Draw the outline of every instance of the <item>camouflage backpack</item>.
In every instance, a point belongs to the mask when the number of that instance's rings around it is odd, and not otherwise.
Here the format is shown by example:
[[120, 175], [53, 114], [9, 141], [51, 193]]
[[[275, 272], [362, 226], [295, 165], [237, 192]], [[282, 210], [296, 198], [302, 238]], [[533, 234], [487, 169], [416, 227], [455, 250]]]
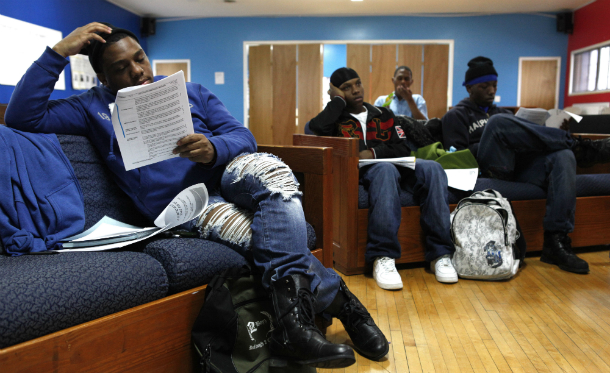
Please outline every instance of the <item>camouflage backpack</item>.
[[462, 199], [451, 214], [451, 233], [456, 251], [452, 259], [453, 265], [460, 277], [469, 279], [498, 280], [508, 279], [515, 275], [525, 255], [525, 243], [514, 215], [509, 201], [498, 192], [491, 189], [475, 192], [469, 197]]

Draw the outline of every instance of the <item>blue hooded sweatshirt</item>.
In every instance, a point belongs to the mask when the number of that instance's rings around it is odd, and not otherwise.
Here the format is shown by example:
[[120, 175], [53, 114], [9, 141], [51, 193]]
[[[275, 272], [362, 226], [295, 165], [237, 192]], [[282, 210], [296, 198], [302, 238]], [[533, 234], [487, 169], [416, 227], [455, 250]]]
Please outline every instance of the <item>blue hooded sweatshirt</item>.
[[[144, 215], [153, 221], [180, 191], [197, 183], [205, 183], [208, 190], [217, 189], [226, 164], [242, 152], [256, 152], [256, 142], [251, 132], [232, 116], [216, 96], [199, 84], [187, 83], [187, 91], [195, 133], [204, 134], [215, 147], [217, 157], [214, 166], [207, 167], [184, 158], [174, 158], [126, 172], [112, 125], [109, 106], [115, 102], [115, 95], [106, 87], [95, 87], [82, 94], [63, 99], [48, 101], [55, 84], [68, 61], [48, 47], [38, 60], [33, 63], [16, 86], [6, 111], [5, 120], [8, 126], [24, 131], [81, 135], [88, 137], [107, 164], [120, 188], [129, 196]], [[158, 75], [155, 81], [165, 77]]]
[[7, 254], [15, 256], [32, 252], [39, 252], [62, 248], [60, 240], [80, 232], [85, 225], [83, 195], [70, 163], [64, 154], [55, 135], [26, 133], [0, 126], [0, 196], [0, 236]]

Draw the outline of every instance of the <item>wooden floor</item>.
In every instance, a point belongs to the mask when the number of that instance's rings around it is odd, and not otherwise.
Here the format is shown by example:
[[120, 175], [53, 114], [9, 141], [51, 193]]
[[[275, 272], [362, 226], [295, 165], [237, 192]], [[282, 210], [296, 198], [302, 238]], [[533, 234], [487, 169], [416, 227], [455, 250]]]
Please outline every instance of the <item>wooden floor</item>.
[[[591, 271], [589, 275], [579, 275], [561, 271], [557, 267], [540, 262], [538, 257], [527, 258], [518, 275], [509, 281], [493, 282], [461, 280], [456, 284], [440, 284], [427, 268], [403, 269], [399, 271], [403, 279], [404, 287], [402, 291], [385, 291], [377, 287], [371, 275], [344, 276], [347, 285], [365, 305], [391, 343], [389, 355], [380, 362], [372, 362], [358, 355], [356, 364], [344, 369], [317, 369], [320, 373], [380, 372], [610, 372], [610, 254], [607, 250], [579, 254], [584, 259], [588, 261]], [[336, 343], [351, 343], [341, 323], [336, 320], [328, 331], [327, 338]]]

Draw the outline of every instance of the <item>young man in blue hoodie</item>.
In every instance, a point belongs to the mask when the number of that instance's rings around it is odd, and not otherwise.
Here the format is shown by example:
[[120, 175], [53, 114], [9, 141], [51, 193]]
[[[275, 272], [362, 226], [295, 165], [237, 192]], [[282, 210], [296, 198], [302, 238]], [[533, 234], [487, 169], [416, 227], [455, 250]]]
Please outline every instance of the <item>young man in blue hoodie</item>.
[[610, 161], [610, 144], [607, 140], [593, 141], [572, 137], [568, 132], [561, 129], [541, 126], [514, 116], [511, 111], [497, 107], [493, 104], [497, 88], [498, 75], [491, 59], [479, 56], [469, 61], [464, 84], [470, 96], [459, 103], [442, 118], [443, 145], [446, 149], [452, 146], [459, 150], [469, 149], [477, 159], [482, 175], [487, 177], [531, 183], [540, 187], [547, 191], [547, 211], [543, 222], [544, 230], [544, 239], [541, 261], [557, 265], [564, 270], [577, 273], [589, 273], [589, 267], [587, 262], [577, 257], [572, 251], [570, 238], [566, 235], [573, 231], [576, 199], [576, 165], [583, 167]]
[[[263, 274], [263, 285], [271, 291], [277, 319], [270, 341], [270, 348], [275, 355], [302, 364], [327, 368], [348, 366], [355, 362], [353, 350], [347, 345], [329, 343], [313, 323], [313, 313], [323, 313], [341, 319], [357, 351], [369, 359], [378, 360], [387, 354], [389, 347], [386, 339], [363, 306], [332, 269], [325, 268], [306, 248], [306, 228], [297, 181], [288, 167], [273, 155], [256, 153], [256, 142], [250, 131], [230, 115], [218, 98], [200, 84], [187, 83], [187, 91], [195, 133], [179, 140], [174, 151], [179, 157], [129, 171], [125, 170], [110, 118], [110, 107], [114, 102], [117, 91], [126, 87], [151, 83], [164, 77], [153, 77], [151, 66], [135, 35], [130, 31], [95, 22], [77, 29], [53, 47], [48, 49], [30, 67], [16, 87], [6, 111], [5, 120], [9, 126], [23, 131], [85, 135], [103, 156], [120, 188], [134, 201], [139, 210], [152, 221], [179, 191], [195, 183], [205, 183], [211, 195], [209, 206], [193, 228], [199, 229], [202, 237], [221, 242], [252, 259]], [[79, 53], [86, 53], [103, 86], [93, 88], [82, 94], [59, 100], [48, 100], [61, 71], [68, 63], [66, 57]]]

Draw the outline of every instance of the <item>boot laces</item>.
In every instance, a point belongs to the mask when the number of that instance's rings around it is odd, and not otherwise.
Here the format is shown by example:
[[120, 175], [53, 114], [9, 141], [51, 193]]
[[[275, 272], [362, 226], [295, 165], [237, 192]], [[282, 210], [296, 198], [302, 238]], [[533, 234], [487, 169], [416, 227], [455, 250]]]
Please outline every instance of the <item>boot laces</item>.
[[278, 319], [282, 319], [283, 318], [290, 313], [293, 312], [294, 308], [297, 308], [297, 312], [298, 318], [300, 322], [304, 329], [310, 329], [315, 331], [322, 335], [321, 331], [315, 326], [314, 319], [315, 315], [314, 310], [313, 295], [308, 290], [304, 289], [299, 289], [295, 300], [287, 309]]
[[371, 317], [368, 311], [361, 305], [353, 299], [349, 300], [351, 301], [345, 303], [342, 311], [340, 316], [347, 317], [348, 324], [354, 327], [356, 327], [361, 324], [367, 322]]

